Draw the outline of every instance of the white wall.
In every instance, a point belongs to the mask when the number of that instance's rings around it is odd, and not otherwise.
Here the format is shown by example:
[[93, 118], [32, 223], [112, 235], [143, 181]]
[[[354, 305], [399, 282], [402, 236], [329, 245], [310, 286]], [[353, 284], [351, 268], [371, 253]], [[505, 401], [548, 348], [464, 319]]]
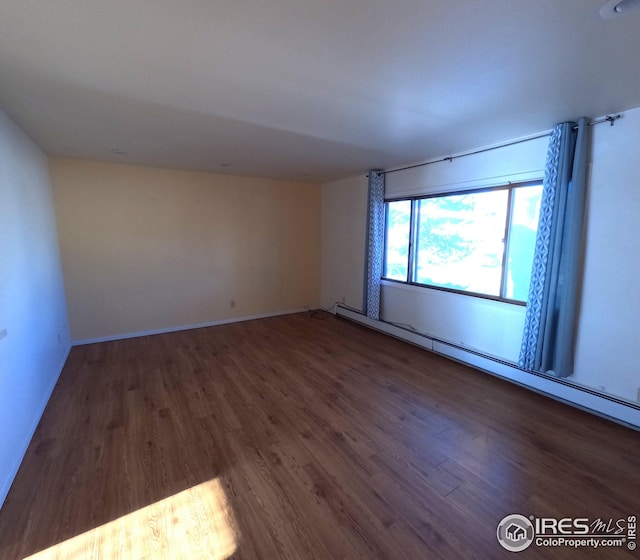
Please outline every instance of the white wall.
[[0, 505], [4, 500], [62, 368], [70, 347], [64, 292], [50, 184], [46, 157], [4, 113], [0, 111], [0, 330], [6, 329], [6, 336], [0, 339]]
[[[578, 326], [575, 373], [568, 381], [600, 390], [621, 398], [635, 401], [640, 383], [637, 349], [640, 342], [640, 297], [636, 282], [640, 276], [640, 235], [637, 228], [640, 208], [640, 108], [624, 113], [614, 126], [602, 125], [593, 127], [592, 167], [587, 225], [584, 284]], [[411, 325], [427, 335], [510, 361], [517, 361], [525, 312], [524, 307], [434, 290], [385, 282], [382, 289], [382, 320]], [[544, 137], [476, 155], [386, 175], [387, 196], [392, 197], [496, 185], [540, 178], [543, 174], [548, 138]], [[332, 214], [331, 232], [323, 231], [323, 253], [354, 254], [352, 266], [324, 258], [323, 263], [323, 302], [340, 298], [339, 288], [350, 283], [343, 275], [358, 272], [357, 286], [363, 275], [364, 250], [360, 240], [334, 234], [349, 227], [349, 222], [366, 213], [366, 197], [345, 192], [348, 211], [340, 208], [342, 202], [335, 182], [323, 187], [323, 215]], [[362, 189], [361, 182], [350, 187]], [[359, 210], [353, 206], [360, 199]], [[350, 181], [342, 181], [346, 189]]]
[[321, 258], [322, 280], [322, 290], [321, 294], [322, 307], [329, 308], [336, 302], [345, 302], [348, 306], [361, 310], [363, 301], [363, 291], [364, 277], [367, 197], [368, 181], [365, 175], [326, 184], [322, 186], [322, 254]]
[[548, 137], [542, 134], [542, 137], [523, 141], [519, 143], [464, 157], [451, 161], [437, 162], [430, 165], [386, 174], [385, 190], [388, 198], [431, 193], [448, 192], [465, 189], [488, 187], [507, 184], [509, 182], [523, 182], [540, 178], [544, 170], [548, 141]]
[[640, 163], [640, 108], [624, 113], [614, 126], [602, 125], [593, 127], [592, 164], [589, 192], [589, 205], [586, 238], [587, 246], [581, 308], [578, 333], [574, 381], [593, 387], [602, 387], [608, 393], [635, 401], [640, 398], [640, 361], [637, 354], [640, 344]]
[[476, 351], [505, 360], [517, 362], [518, 358], [525, 316], [525, 307], [426, 288], [402, 285], [389, 282], [383, 284], [381, 318], [390, 322], [406, 324], [431, 337], [446, 341]]

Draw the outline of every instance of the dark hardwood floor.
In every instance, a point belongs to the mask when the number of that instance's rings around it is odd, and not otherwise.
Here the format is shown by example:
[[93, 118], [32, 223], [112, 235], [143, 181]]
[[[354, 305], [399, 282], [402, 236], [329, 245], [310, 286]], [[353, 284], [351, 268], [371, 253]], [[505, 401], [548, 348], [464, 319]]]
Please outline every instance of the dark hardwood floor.
[[[496, 541], [496, 525], [507, 513], [549, 517], [626, 518], [640, 513], [640, 434], [357, 325], [323, 313], [294, 315], [73, 348], [0, 515], [0, 558], [107, 558], [368, 559], [486, 559], [514, 557]], [[577, 549], [532, 547], [521, 553], [523, 558], [637, 558], [640, 554], [623, 549]]]

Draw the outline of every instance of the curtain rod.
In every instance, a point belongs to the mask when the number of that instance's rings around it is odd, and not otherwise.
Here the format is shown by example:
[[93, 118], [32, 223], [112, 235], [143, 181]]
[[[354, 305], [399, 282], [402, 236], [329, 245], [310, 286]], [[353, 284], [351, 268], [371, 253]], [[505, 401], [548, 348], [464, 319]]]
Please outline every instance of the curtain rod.
[[[444, 157], [440, 159], [399, 168], [380, 172], [383, 175], [429, 165], [446, 161], [451, 162], [455, 159], [478, 154], [534, 140], [550, 136], [551, 132], [546, 132], [538, 135], [519, 140], [512, 141], [498, 145], [452, 156]], [[588, 122], [587, 125], [591, 126], [607, 122], [613, 127], [615, 121], [621, 118], [621, 113], [614, 115], [609, 115], [605, 117]], [[577, 125], [572, 128], [577, 131]]]

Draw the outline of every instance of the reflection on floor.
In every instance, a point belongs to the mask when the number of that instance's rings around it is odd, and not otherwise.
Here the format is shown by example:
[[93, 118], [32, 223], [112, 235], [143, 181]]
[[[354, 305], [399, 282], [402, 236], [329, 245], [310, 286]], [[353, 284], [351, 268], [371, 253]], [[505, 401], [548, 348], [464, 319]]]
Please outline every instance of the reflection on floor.
[[236, 529], [233, 515], [219, 480], [215, 479], [198, 485], [129, 514], [30, 556], [25, 560], [72, 560], [91, 559], [166, 560], [226, 560], [236, 551]]

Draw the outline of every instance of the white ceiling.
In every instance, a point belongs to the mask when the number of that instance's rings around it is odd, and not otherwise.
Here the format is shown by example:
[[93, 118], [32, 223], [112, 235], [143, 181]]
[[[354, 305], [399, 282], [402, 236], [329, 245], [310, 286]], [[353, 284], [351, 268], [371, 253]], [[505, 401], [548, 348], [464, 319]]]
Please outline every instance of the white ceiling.
[[17, 121], [48, 154], [310, 181], [326, 180], [358, 174], [372, 167], [390, 168], [545, 130], [557, 122], [585, 115], [594, 117], [640, 105], [640, 10], [618, 19], [602, 19], [598, 13], [605, 0], [158, 0], [0, 0], [0, 107]]

